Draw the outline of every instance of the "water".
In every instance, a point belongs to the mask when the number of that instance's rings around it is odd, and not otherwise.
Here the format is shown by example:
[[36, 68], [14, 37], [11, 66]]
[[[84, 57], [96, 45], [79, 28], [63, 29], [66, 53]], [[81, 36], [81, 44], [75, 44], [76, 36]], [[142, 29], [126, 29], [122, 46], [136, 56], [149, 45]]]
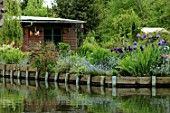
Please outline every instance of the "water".
[[55, 82], [46, 83], [42, 81], [38, 82], [39, 81], [27, 81], [23, 80], [21, 81], [17, 79], [12, 80], [5, 78], [0, 78], [0, 113], [42, 113], [40, 112], [47, 113], [170, 113], [170, 89], [166, 88], [167, 89], [158, 88], [160, 89], [139, 88], [141, 89], [129, 88], [112, 88], [96, 87], [82, 86], [78, 86], [71, 84], [70, 85], [62, 83], [53, 83]]

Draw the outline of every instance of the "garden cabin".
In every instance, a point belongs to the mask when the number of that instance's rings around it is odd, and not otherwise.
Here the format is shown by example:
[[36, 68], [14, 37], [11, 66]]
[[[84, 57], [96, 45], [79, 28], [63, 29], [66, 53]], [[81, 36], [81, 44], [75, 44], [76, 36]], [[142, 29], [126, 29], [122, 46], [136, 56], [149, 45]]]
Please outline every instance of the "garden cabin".
[[[83, 32], [85, 21], [75, 20], [59, 18], [40, 17], [28, 16], [21, 16], [20, 20], [22, 25], [23, 33], [23, 41], [22, 50], [25, 51], [29, 51], [29, 50], [34, 48], [38, 44], [44, 44], [47, 42], [52, 42], [57, 45], [57, 43], [62, 42], [64, 42], [70, 44], [72, 50], [76, 50], [78, 46], [78, 38], [80, 38]], [[77, 32], [78, 31], [80, 32]]]

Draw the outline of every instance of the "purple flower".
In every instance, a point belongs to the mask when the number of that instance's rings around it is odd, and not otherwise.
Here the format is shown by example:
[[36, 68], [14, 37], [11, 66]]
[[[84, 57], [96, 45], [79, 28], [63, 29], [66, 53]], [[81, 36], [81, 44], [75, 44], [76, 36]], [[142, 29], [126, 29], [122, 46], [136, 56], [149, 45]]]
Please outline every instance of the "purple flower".
[[143, 41], [145, 38], [146, 38], [146, 34], [142, 36]]
[[163, 48], [163, 51], [166, 51], [166, 48]]
[[169, 59], [167, 57], [165, 61], [167, 64], [169, 61]]
[[123, 52], [122, 48], [118, 48], [117, 51], [121, 53], [123, 53]]
[[136, 41], [132, 44], [137, 45], [137, 42]]
[[157, 40], [160, 36], [158, 33], [156, 36]]
[[145, 50], [144, 49], [143, 46], [140, 46], [141, 51]]
[[150, 41], [152, 38], [151, 34], [148, 38]]
[[140, 38], [140, 34], [139, 33], [135, 36], [138, 38]]
[[128, 50], [131, 51], [132, 51], [132, 49], [129, 45], [128, 47]]
[[133, 48], [135, 50], [137, 50], [137, 46], [135, 44]]
[[161, 57], [164, 58], [165, 56], [165, 54], [162, 54]]
[[127, 51], [128, 50], [127, 47], [124, 47], [124, 51]]
[[161, 46], [162, 44], [162, 42], [159, 42], [158, 45]]
[[152, 47], [154, 47], [154, 44], [152, 42]]
[[158, 44], [159, 45], [166, 45], [166, 40], [162, 39], [164, 40], [160, 40]]
[[146, 46], [148, 46], [148, 43], [145, 43]]

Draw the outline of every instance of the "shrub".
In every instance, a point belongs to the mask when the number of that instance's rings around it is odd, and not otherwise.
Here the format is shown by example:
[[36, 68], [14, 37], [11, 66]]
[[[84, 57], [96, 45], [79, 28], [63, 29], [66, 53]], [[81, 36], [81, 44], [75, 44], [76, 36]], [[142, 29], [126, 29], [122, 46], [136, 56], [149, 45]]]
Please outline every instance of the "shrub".
[[148, 47], [147, 45], [143, 51], [142, 50], [138, 48], [137, 52], [134, 55], [133, 53], [127, 56], [122, 60], [120, 61], [119, 66], [116, 67], [119, 68], [122, 74], [126, 75], [139, 76], [147, 76], [151, 75], [151, 68], [155, 68], [157, 66], [161, 63], [161, 51], [156, 47], [152, 47], [152, 45], [148, 45]]
[[19, 48], [15, 48], [11, 45], [4, 45], [0, 46], [0, 63], [7, 64], [21, 64], [23, 65], [28, 63], [29, 57], [29, 53], [27, 52], [22, 52]]
[[54, 43], [49, 42], [48, 44], [47, 42], [47, 44], [43, 46], [39, 46], [38, 50], [37, 51], [33, 50], [33, 52], [35, 55], [32, 62], [31, 63], [33, 67], [36, 67], [40, 70], [46, 72], [44, 71], [49, 71], [49, 72], [53, 71], [53, 67], [56, 65], [56, 61], [57, 57], [56, 47]]

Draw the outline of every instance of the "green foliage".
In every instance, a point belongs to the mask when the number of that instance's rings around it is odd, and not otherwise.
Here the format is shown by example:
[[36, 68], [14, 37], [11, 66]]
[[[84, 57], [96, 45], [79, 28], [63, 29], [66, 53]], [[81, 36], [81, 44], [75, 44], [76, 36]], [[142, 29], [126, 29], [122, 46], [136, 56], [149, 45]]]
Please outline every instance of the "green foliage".
[[22, 51], [17, 48], [12, 47], [12, 45], [4, 45], [0, 46], [0, 63], [5, 64], [20, 64], [24, 65], [24, 64], [26, 65], [29, 59], [29, 54], [27, 53], [22, 52]]
[[69, 56], [67, 55], [71, 54], [71, 49], [70, 45], [66, 43], [60, 42], [59, 44], [58, 42], [57, 49], [58, 47], [58, 52], [60, 56]]
[[59, 16], [59, 17], [64, 18], [74, 19], [78, 20], [82, 20], [87, 22], [85, 26], [85, 30], [86, 32], [89, 31], [94, 30], [96, 26], [98, 26], [99, 23], [102, 17], [100, 17], [101, 9], [102, 11], [100, 3], [98, 3], [98, 0], [55, 0], [56, 4], [57, 5], [53, 7], [53, 8]]
[[28, 0], [28, 1], [27, 5], [23, 11], [23, 15], [28, 16], [44, 16], [42, 17], [48, 16], [48, 13], [46, 8], [42, 6], [44, 1], [45, 0], [38, 0], [40, 1], [38, 4], [37, 0]]
[[131, 53], [133, 54], [127, 56], [122, 60], [120, 62], [118, 67], [116, 68], [119, 68], [122, 73], [122, 74], [126, 75], [137, 76], [149, 76], [153, 73], [151, 73], [151, 68], [155, 68], [159, 63], [160, 65], [161, 59], [161, 53], [162, 53], [157, 47], [153, 47], [150, 45], [146, 47], [145, 47], [144, 51], [142, 51], [138, 49], [136, 53], [135, 54]]
[[[5, 6], [7, 10], [7, 12], [5, 14], [4, 24], [2, 28], [0, 30], [0, 39], [1, 37], [0, 43], [3, 44], [7, 43], [8, 42], [12, 42], [14, 41], [18, 43], [19, 44], [21, 44], [22, 40], [22, 30], [20, 22], [19, 23], [17, 19], [21, 16], [21, 9], [19, 0], [14, 0], [16, 1], [10, 0], [6, 0], [5, 2]], [[17, 17], [14, 20], [13, 16]]]
[[36, 46], [39, 46], [38, 49], [39, 52], [37, 53], [33, 51], [32, 50], [32, 54], [35, 54], [35, 58], [32, 58], [33, 60], [31, 63], [32, 66], [35, 67], [36, 67], [43, 72], [47, 71], [49, 72], [53, 71], [53, 67], [55, 67], [56, 63], [57, 55], [56, 51], [56, 47], [55, 44], [48, 42], [50, 43], [45, 44], [47, 45], [42, 46], [38, 45]]

